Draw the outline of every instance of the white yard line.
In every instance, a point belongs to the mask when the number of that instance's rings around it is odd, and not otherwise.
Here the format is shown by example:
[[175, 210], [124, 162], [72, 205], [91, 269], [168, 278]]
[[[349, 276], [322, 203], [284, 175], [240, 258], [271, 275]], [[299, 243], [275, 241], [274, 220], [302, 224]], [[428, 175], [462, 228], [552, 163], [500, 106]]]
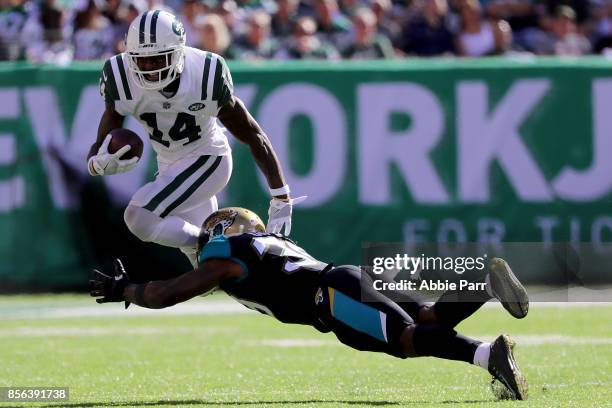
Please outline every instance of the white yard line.
[[304, 339], [297, 338], [293, 339], [290, 338], [286, 339], [266, 339], [262, 340], [245, 342], [244, 344], [248, 346], [256, 346], [254, 347], [264, 346], [285, 348], [300, 347], [314, 347], [335, 346], [339, 345], [342, 346], [340, 342], [332, 340]]
[[[100, 305], [80, 301], [74, 301], [74, 306], [64, 300], [55, 305], [52, 301], [37, 302], [36, 300], [20, 302], [14, 301], [0, 301], [0, 320], [15, 319], [49, 319], [95, 317], [112, 317], [116, 316], [127, 317], [154, 316], [203, 315], [255, 313], [233, 300], [219, 296], [214, 299], [197, 299], [162, 310], [153, 310], [132, 306], [125, 311], [122, 303], [116, 303]], [[533, 302], [530, 306], [532, 310], [542, 308], [589, 308], [612, 307], [612, 302], [582, 302], [578, 303], [564, 302]], [[484, 305], [485, 308], [502, 308], [498, 302], [490, 302]]]
[[[152, 326], [128, 328], [124, 327], [51, 327], [21, 326], [8, 329], [0, 329], [0, 338], [31, 337], [76, 337], [109, 336], [168, 335], [183, 334], [207, 336], [223, 333], [229, 333], [240, 329], [230, 328], [190, 327], [160, 326]], [[524, 334], [510, 336], [517, 341], [518, 347], [526, 347], [548, 345], [612, 345], [612, 337], [571, 336], [559, 334], [529, 335]], [[273, 338], [269, 339], [242, 341], [242, 345], [249, 347], [302, 348], [317, 347], [345, 347], [338, 341], [331, 338], [324, 339], [310, 338]], [[496, 335], [487, 334], [474, 337], [487, 341], [495, 340]]]
[[[612, 344], [612, 337], [579, 337], [556, 334], [547, 334], [543, 335], [512, 335], [511, 338], [517, 341], [518, 347], [529, 346], [554, 345], [608, 345]], [[276, 339], [267, 339], [245, 342], [244, 344], [248, 346], [263, 346], [287, 348], [298, 347], [318, 347], [343, 346], [340, 342], [333, 340], [327, 340], [291, 338], [280, 338]], [[493, 341], [498, 335], [483, 335], [474, 337], [487, 341]]]
[[51, 319], [85, 317], [110, 317], [119, 316], [123, 317], [156, 316], [199, 315], [239, 314], [252, 312], [251, 310], [232, 300], [209, 300], [205, 301], [196, 301], [183, 303], [170, 308], [159, 310], [154, 310], [131, 306], [126, 311], [121, 303], [86, 306], [82, 304], [68, 307], [65, 304], [59, 307], [47, 304], [40, 306], [25, 303], [23, 308], [13, 305], [5, 310], [0, 303], [0, 319]]
[[[579, 336], [571, 336], [565, 335], [548, 333], [550, 334], [536, 335], [519, 334], [509, 336], [516, 341], [519, 347], [526, 346], [555, 345], [608, 345], [612, 344], [612, 337], [601, 337]], [[474, 336], [482, 339], [492, 341], [498, 336], [495, 335], [488, 335], [484, 336]]]
[[23, 326], [7, 329], [0, 329], [0, 338], [21, 337], [72, 337], [103, 336], [160, 335], [190, 334], [195, 335], [212, 335], [225, 332], [232, 332], [236, 330], [229, 328], [188, 327], [159, 326], [139, 327], [132, 328], [118, 327], [48, 327]]
[[[550, 302], [546, 301], [536, 302], [532, 301], [530, 304], [530, 309], [549, 308], [572, 308], [570, 309], [578, 308], [607, 307], [612, 307], [612, 302]], [[483, 307], [488, 308], [501, 308], [501, 304], [496, 301], [491, 301], [486, 303]]]

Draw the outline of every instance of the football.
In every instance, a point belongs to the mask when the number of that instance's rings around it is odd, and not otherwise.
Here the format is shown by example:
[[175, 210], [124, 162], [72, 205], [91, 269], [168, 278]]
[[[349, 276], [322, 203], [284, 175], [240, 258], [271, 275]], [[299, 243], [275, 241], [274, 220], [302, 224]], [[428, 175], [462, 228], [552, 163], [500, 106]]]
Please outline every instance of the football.
[[129, 159], [136, 156], [141, 157], [143, 150], [143, 143], [140, 137], [134, 132], [128, 129], [122, 128], [118, 128], [111, 131], [110, 133], [112, 138], [108, 148], [109, 153], [114, 153], [126, 145], [130, 145], [131, 149], [120, 157], [122, 159]]

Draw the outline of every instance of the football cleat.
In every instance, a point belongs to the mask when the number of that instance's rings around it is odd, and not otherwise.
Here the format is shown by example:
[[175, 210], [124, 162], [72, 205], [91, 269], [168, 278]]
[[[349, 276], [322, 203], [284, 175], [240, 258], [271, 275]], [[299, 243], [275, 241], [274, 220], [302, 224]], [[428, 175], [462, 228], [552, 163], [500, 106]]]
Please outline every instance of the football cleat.
[[526, 380], [520, 371], [513, 355], [514, 342], [506, 335], [500, 335], [491, 345], [488, 369], [494, 379], [502, 383], [508, 392], [504, 394], [510, 399], [521, 400], [526, 400], [528, 396], [528, 386]]
[[[493, 376], [491, 378], [490, 387], [493, 394], [498, 400], [510, 400], [514, 399], [514, 395], [511, 390], [510, 390], [502, 383]], [[514, 340], [510, 338], [510, 349], [513, 354], [514, 348], [516, 344]]]
[[518, 319], [523, 318], [527, 315], [529, 308], [529, 298], [526, 290], [514, 274], [506, 261], [500, 258], [493, 258], [490, 265], [489, 279], [491, 291], [494, 297], [498, 299], [506, 310], [514, 317]]

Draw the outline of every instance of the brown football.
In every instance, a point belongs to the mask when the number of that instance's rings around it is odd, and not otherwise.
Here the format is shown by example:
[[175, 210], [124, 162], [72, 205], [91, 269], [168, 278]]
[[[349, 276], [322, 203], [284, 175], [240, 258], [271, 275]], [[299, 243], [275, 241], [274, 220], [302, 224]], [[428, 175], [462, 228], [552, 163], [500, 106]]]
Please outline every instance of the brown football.
[[131, 149], [129, 151], [122, 155], [121, 159], [129, 159], [135, 156], [140, 157], [142, 156], [143, 148], [143, 143], [139, 136], [134, 132], [128, 129], [122, 128], [118, 128], [111, 131], [112, 138], [107, 151], [114, 153], [126, 145], [130, 145]]

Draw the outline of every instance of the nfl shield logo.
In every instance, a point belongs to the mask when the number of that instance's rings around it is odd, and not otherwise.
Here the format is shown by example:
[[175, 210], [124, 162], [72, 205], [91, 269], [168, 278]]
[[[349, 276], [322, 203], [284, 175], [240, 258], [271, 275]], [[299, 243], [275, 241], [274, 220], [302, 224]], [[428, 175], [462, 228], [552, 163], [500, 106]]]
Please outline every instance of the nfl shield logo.
[[164, 109], [169, 109], [171, 106], [172, 105], [168, 102], [163, 102], [163, 105], [162, 105]]

